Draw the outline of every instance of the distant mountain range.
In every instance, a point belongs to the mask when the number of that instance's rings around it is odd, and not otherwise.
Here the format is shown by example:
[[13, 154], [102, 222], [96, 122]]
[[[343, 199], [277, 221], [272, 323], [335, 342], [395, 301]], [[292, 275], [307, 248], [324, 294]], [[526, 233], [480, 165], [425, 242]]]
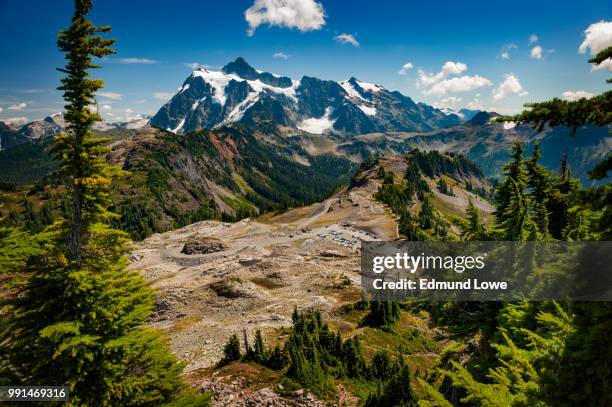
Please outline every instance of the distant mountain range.
[[213, 129], [232, 123], [241, 123], [266, 131], [280, 127], [303, 131], [308, 133], [347, 136], [374, 132], [397, 131], [430, 131], [459, 124], [469, 119], [478, 112], [466, 110], [458, 112], [443, 111], [423, 103], [416, 103], [410, 98], [396, 91], [390, 91], [381, 86], [360, 81], [353, 77], [347, 80], [339, 82], [304, 76], [299, 81], [254, 69], [241, 57], [216, 72], [203, 68], [193, 71], [176, 94], [152, 117], [151, 124], [176, 133], [183, 133], [204, 128]]
[[[12, 127], [0, 121], [0, 151], [7, 149], [20, 144], [51, 138], [59, 134], [66, 129], [67, 124], [62, 113], [57, 113], [46, 118], [28, 123], [21, 127]], [[141, 116], [122, 122], [100, 122], [95, 125], [94, 129], [101, 132], [117, 129], [127, 129], [136, 130], [148, 125], [150, 117], [146, 116]]]

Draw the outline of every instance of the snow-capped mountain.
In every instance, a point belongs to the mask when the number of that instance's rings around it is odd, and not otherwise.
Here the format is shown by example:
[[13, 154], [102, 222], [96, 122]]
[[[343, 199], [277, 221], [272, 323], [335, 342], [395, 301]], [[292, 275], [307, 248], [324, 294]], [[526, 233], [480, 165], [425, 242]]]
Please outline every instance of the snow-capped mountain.
[[[60, 112], [40, 120], [36, 120], [26, 124], [18, 128], [11, 127], [0, 121], [0, 149], [5, 149], [15, 145], [51, 138], [59, 134], [67, 128], [67, 123], [62, 112]], [[135, 116], [126, 121], [115, 122], [111, 123], [107, 122], [99, 122], [93, 125], [94, 130], [101, 132], [116, 129], [121, 129], [136, 130], [144, 127], [149, 124], [150, 116]]]
[[50, 138], [60, 133], [66, 128], [67, 124], [64, 119], [63, 113], [57, 113], [41, 120], [37, 120], [26, 124], [22, 127], [19, 130], [20, 135], [30, 140], [34, 140], [42, 138]]
[[390, 91], [381, 86], [360, 81], [354, 78], [339, 82], [304, 76], [299, 81], [254, 69], [241, 57], [216, 72], [203, 68], [192, 72], [180, 89], [151, 119], [151, 124], [176, 132], [185, 132], [205, 128], [214, 128], [237, 122], [266, 129], [281, 126], [293, 128], [316, 134], [330, 133], [340, 135], [349, 135], [387, 131], [428, 131], [461, 123], [462, 119], [457, 114], [448, 114], [429, 105], [418, 103], [396, 91]]

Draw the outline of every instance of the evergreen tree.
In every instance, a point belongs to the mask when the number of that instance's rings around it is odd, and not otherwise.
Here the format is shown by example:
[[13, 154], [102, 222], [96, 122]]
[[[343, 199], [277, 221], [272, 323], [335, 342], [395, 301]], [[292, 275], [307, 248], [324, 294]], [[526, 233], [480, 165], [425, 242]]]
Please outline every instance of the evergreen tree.
[[529, 219], [527, 201], [522, 189], [520, 189], [519, 184], [512, 179], [510, 179], [511, 191], [510, 200], [503, 213], [501, 228], [501, 236], [503, 240], [516, 241], [524, 241], [528, 232], [529, 223]]
[[514, 193], [515, 185], [522, 192], [525, 188], [527, 183], [525, 170], [524, 166], [523, 149], [522, 145], [518, 142], [514, 142], [510, 154], [512, 161], [504, 166], [504, 179], [497, 188], [494, 195], [495, 201], [495, 209], [494, 214], [497, 224], [503, 223], [505, 214]]
[[269, 356], [264, 343], [262, 335], [260, 330], [257, 330], [255, 337], [254, 350], [253, 348], [254, 354], [254, 361], [261, 364], [265, 364], [268, 360]]
[[473, 241], [481, 241], [486, 239], [486, 231], [484, 225], [481, 220], [478, 210], [469, 197], [468, 201], [468, 205], [466, 209], [467, 218], [467, 222], [464, 228], [463, 232], [463, 236], [464, 240]]
[[241, 354], [240, 346], [240, 342], [237, 335], [235, 334], [230, 337], [228, 341], [225, 345], [223, 350], [223, 354], [224, 354], [223, 358], [219, 363], [220, 366], [222, 366], [241, 359], [242, 355]]
[[411, 384], [410, 376], [408, 368], [403, 361], [398, 362], [399, 367], [394, 375], [375, 393], [370, 395], [365, 404], [366, 407], [373, 407], [386, 406], [393, 407], [397, 406], [399, 407], [418, 406], [418, 398], [413, 391]]
[[92, 138], [90, 127], [101, 118], [90, 110], [95, 94], [102, 86], [102, 80], [90, 79], [89, 70], [97, 67], [92, 60], [112, 53], [113, 40], [105, 39], [97, 34], [109, 32], [110, 27], [97, 27], [86, 17], [93, 6], [92, 0], [75, 0], [75, 11], [70, 27], [59, 34], [58, 45], [69, 63], [59, 71], [66, 74], [61, 86], [66, 102], [67, 133], [56, 137], [53, 150], [60, 161], [65, 179], [69, 180], [69, 190], [72, 206], [67, 218], [59, 220], [38, 236], [40, 251], [25, 269], [16, 269], [28, 277], [19, 288], [19, 295], [6, 299], [0, 341], [0, 379], [4, 384], [21, 385], [64, 385], [70, 388], [70, 405], [128, 406], [155, 405], [177, 401], [200, 405], [208, 402], [206, 397], [195, 398], [186, 392], [181, 375], [182, 367], [170, 352], [166, 341], [159, 333], [145, 325], [152, 312], [155, 296], [142, 277], [127, 269], [128, 240], [124, 233], [110, 228], [106, 222], [113, 216], [107, 209], [110, 202], [108, 192], [112, 178], [120, 172], [105, 163], [105, 140]]
[[538, 228], [539, 232], [545, 239], [548, 235], [549, 207], [548, 202], [548, 198], [552, 184], [552, 175], [548, 170], [537, 162], [542, 158], [539, 143], [536, 143], [531, 158], [525, 160], [525, 165], [527, 172], [527, 186], [530, 190], [529, 195], [533, 204], [533, 218]]
[[371, 300], [369, 306], [369, 312], [365, 317], [363, 323], [370, 326], [377, 327], [381, 327], [385, 326], [390, 327], [394, 325], [401, 317], [401, 309], [398, 301], [392, 300], [383, 301], [381, 300]]

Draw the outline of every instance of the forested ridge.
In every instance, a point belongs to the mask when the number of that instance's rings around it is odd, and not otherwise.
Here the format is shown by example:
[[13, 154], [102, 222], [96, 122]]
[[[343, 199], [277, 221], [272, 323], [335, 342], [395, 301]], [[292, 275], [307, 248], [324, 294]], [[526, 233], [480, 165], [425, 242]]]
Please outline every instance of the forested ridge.
[[[161, 129], [150, 129], [148, 137], [137, 141], [125, 140], [126, 148], [116, 146], [108, 155], [110, 161], [119, 160], [127, 175], [114, 183], [111, 190], [112, 210], [121, 216], [112, 220], [113, 225], [125, 231], [135, 240], [141, 240], [155, 233], [174, 229], [199, 221], [211, 219], [232, 221], [270, 211], [279, 211], [320, 201], [330, 195], [349, 180], [356, 167], [350, 161], [333, 155], [310, 156], [304, 150], [296, 152], [309, 159], [308, 167], [288, 157], [291, 152], [261, 142], [245, 128], [228, 128], [217, 131], [200, 131], [180, 136]], [[66, 205], [63, 187], [65, 181], [60, 174], [54, 173], [31, 185], [3, 184], [1, 195], [4, 217], [0, 223], [10, 227], [23, 226], [37, 233], [71, 209]], [[226, 189], [223, 195], [217, 194], [218, 188]]]

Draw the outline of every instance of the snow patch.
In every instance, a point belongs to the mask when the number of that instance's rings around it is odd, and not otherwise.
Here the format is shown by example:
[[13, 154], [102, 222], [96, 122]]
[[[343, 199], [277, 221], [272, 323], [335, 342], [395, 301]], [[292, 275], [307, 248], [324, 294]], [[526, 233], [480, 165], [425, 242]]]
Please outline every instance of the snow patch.
[[518, 123], [511, 121], [509, 122], [504, 122], [503, 124], [503, 128], [506, 130], [512, 129], [517, 126], [515, 125]]
[[323, 134], [325, 130], [331, 129], [334, 124], [335, 120], [330, 120], [330, 116], [333, 108], [329, 107], [325, 110], [325, 114], [320, 118], [311, 118], [304, 120], [296, 126], [298, 129], [314, 134]]
[[369, 83], [358, 81], [356, 81], [357, 83], [362, 89], [370, 91], [375, 93], [381, 91], [385, 89], [381, 86]]
[[245, 112], [259, 100], [259, 92], [250, 92], [244, 100], [234, 107], [225, 120], [215, 126], [215, 128], [219, 127], [228, 123], [236, 122], [240, 120], [244, 116]]
[[363, 105], [358, 105], [359, 109], [363, 111], [366, 115], [371, 116], [375, 116], [376, 114], [376, 108]]
[[276, 87], [268, 85], [262, 82], [259, 79], [254, 81], [250, 80], [246, 80], [234, 74], [229, 74], [219, 71], [210, 71], [206, 68], [202, 68], [193, 72], [191, 76], [200, 77], [203, 79], [213, 87], [215, 99], [223, 106], [225, 105], [227, 98], [224, 90], [231, 80], [234, 80], [238, 82], [246, 82], [257, 92], [269, 91], [278, 94], [282, 94], [291, 98], [297, 102], [296, 89], [299, 82], [297, 81], [292, 81], [293, 85], [287, 88]]
[[188, 116], [185, 116], [180, 122], [177, 127], [173, 130], [169, 129], [168, 130], [174, 133], [176, 133], [183, 128], [184, 124], [185, 124], [186, 118]]
[[353, 98], [360, 99], [364, 101], [366, 101], [366, 100], [352, 85], [348, 80], [343, 81], [339, 82], [340, 86], [348, 93], [349, 98]]

